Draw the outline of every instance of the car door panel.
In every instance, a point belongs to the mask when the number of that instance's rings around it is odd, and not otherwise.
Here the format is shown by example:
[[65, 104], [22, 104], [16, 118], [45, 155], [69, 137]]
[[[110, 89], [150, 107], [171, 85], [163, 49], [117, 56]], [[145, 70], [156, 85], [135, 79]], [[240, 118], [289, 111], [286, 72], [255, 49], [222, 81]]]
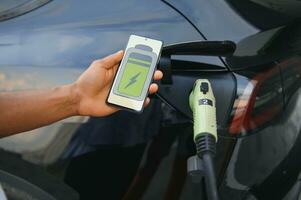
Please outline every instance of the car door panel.
[[[180, 15], [160, 1], [140, 1], [136, 0], [126, 1], [115, 0], [111, 1], [95, 1], [85, 3], [81, 0], [67, 1], [52, 1], [41, 7], [23, 15], [0, 22], [0, 91], [10, 91], [48, 88], [73, 82], [89, 65], [93, 60], [101, 58], [125, 47], [130, 34], [136, 34], [163, 40], [165, 44], [193, 40], [202, 40], [200, 34]], [[38, 129], [27, 133], [2, 139], [1, 147], [7, 150], [23, 154], [26, 159], [34, 163], [45, 164], [54, 163], [59, 157], [62, 151], [57, 151], [56, 143], [63, 141], [62, 146], [66, 145], [79, 124], [84, 122], [88, 119], [79, 117], [59, 122], [47, 127]], [[64, 140], [57, 137], [59, 132], [66, 132]]]

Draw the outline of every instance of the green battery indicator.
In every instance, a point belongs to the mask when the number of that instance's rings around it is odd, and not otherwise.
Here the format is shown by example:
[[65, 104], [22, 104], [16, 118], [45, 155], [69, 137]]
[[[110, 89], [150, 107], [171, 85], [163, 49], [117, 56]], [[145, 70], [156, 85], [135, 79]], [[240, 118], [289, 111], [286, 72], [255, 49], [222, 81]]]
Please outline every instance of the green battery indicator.
[[118, 93], [125, 95], [135, 97], [140, 97], [147, 79], [151, 64], [152, 64], [152, 58], [149, 56], [144, 55], [136, 53], [132, 53], [129, 57], [126, 64], [121, 78], [118, 87]]

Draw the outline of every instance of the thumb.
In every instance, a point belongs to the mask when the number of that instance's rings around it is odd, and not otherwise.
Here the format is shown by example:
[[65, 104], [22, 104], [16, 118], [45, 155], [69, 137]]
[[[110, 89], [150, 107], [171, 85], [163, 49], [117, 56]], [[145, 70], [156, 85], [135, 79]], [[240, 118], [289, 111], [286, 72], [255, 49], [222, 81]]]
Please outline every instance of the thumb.
[[116, 53], [108, 56], [104, 58], [103, 57], [104, 67], [108, 69], [118, 64], [119, 64], [119, 63], [121, 60], [124, 54], [123, 50], [121, 50]]

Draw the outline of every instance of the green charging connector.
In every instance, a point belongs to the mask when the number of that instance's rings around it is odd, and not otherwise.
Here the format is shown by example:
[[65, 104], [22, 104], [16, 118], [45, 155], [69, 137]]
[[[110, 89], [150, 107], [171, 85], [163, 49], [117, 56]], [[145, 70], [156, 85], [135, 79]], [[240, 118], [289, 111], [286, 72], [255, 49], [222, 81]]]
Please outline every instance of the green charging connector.
[[214, 136], [215, 140], [215, 142], [217, 142], [217, 138], [216, 115], [216, 106], [215, 108], [216, 103], [215, 99], [210, 82], [206, 79], [200, 79], [195, 82], [195, 84], [193, 90], [190, 95], [189, 98], [189, 103], [193, 113], [194, 127], [194, 140], [196, 143], [196, 138], [202, 135], [207, 134]]
[[[206, 79], [200, 79], [195, 82], [192, 92], [189, 97], [189, 103], [193, 113], [194, 133], [194, 140], [196, 148], [197, 155], [188, 160], [188, 169], [192, 169], [194, 171], [193, 163], [198, 163], [195, 171], [200, 171], [204, 173], [206, 185], [206, 192], [210, 200], [219, 200], [214, 166], [213, 158], [216, 152], [217, 134], [216, 107], [215, 99], [210, 82]], [[202, 169], [199, 167], [202, 166]]]

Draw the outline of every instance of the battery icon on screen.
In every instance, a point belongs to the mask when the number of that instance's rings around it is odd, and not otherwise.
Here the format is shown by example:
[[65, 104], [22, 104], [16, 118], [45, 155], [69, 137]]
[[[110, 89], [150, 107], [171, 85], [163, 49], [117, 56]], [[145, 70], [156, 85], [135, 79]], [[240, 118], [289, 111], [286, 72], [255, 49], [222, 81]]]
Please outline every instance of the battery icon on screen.
[[135, 97], [139, 97], [141, 94], [144, 87], [145, 82], [147, 79], [152, 60], [153, 59], [149, 56], [144, 55], [137, 53], [132, 53], [129, 57], [125, 66], [118, 88], [118, 92], [125, 95]]

